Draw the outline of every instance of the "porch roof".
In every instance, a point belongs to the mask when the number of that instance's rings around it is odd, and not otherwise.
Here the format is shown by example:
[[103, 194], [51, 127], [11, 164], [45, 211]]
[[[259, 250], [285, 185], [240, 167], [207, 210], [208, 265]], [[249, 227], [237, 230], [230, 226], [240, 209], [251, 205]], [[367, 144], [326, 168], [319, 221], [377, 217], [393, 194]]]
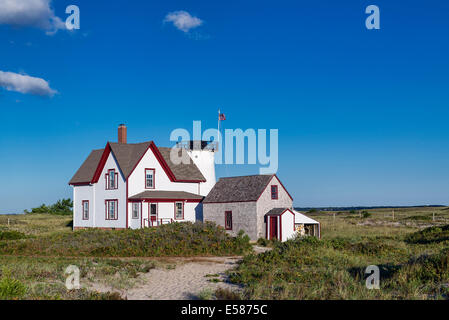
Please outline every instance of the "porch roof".
[[295, 215], [295, 223], [300, 224], [320, 224], [319, 222], [297, 211], [293, 210], [293, 212]]
[[274, 208], [272, 209], [268, 212], [265, 214], [268, 216], [277, 216], [282, 215], [285, 211], [289, 210], [292, 211], [288, 208]]
[[183, 191], [169, 191], [156, 190], [152, 191], [145, 191], [128, 198], [131, 200], [152, 199], [152, 200], [156, 199], [171, 200], [171, 199], [178, 200], [197, 200], [201, 201], [203, 198], [203, 196]]

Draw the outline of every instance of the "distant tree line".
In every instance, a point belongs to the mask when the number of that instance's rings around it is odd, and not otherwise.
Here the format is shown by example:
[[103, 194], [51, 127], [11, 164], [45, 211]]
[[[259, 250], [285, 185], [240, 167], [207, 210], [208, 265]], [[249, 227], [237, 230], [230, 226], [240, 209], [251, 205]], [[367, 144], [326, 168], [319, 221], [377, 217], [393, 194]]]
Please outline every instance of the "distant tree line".
[[312, 213], [322, 211], [347, 211], [368, 210], [378, 209], [393, 208], [411, 208], [442, 207], [446, 207], [446, 205], [418, 205], [414, 206], [370, 206], [348, 207], [318, 207], [314, 208], [310, 207], [298, 207], [294, 208], [294, 210], [311, 212]]
[[27, 214], [41, 214], [46, 213], [44, 214], [65, 215], [72, 215], [73, 201], [70, 199], [61, 199], [63, 200], [58, 200], [55, 204], [48, 206], [44, 204], [43, 203], [40, 207], [34, 208], [32, 208], [31, 211], [25, 210], [24, 213]]

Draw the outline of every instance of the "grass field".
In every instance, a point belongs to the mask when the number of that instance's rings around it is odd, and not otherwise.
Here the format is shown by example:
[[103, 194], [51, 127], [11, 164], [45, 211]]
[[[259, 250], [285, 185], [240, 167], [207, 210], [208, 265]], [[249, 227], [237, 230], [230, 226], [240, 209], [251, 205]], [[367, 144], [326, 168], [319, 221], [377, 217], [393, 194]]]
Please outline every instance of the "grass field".
[[[307, 238], [274, 245], [272, 250], [258, 255], [247, 254], [237, 269], [230, 272], [230, 280], [244, 286], [243, 293], [217, 292], [217, 298], [272, 299], [448, 299], [449, 295], [449, 226], [449, 208], [423, 208], [393, 209], [384, 209], [368, 210], [364, 212], [312, 212], [307, 215], [321, 222], [322, 240]], [[249, 251], [246, 240], [242, 238], [233, 240], [212, 229], [198, 229], [173, 225], [166, 230], [162, 228], [152, 231], [107, 231], [93, 230], [72, 232], [70, 217], [40, 214], [30, 215], [0, 216], [0, 299], [116, 299], [120, 297], [113, 292], [101, 293], [85, 289], [73, 291], [66, 290], [64, 272], [68, 265], [80, 266], [82, 282], [106, 283], [108, 287], [120, 289], [134, 287], [140, 280], [140, 275], [163, 263], [157, 256], [242, 254]], [[365, 268], [370, 265], [379, 266], [381, 273], [379, 290], [368, 290], [365, 285]]]
[[[445, 208], [409, 208], [395, 209], [393, 220], [393, 209], [384, 209], [370, 210], [364, 214], [357, 212], [322, 212], [308, 214], [322, 224], [322, 240], [318, 241], [311, 238], [274, 245], [273, 250], [259, 255], [247, 255], [236, 271], [231, 272], [232, 281], [245, 286], [243, 298], [248, 299], [449, 299], [449, 228], [443, 226], [449, 224], [449, 210]], [[365, 284], [365, 269], [370, 265], [377, 265], [380, 270], [380, 290], [368, 290]]]
[[242, 255], [252, 250], [248, 237], [231, 237], [222, 229], [210, 224], [176, 223], [155, 228], [139, 230], [104, 230], [92, 229], [73, 232], [70, 218], [62, 216], [39, 214], [28, 215], [0, 216], [0, 299], [114, 299], [120, 297], [116, 294], [100, 293], [86, 290], [68, 291], [65, 286], [65, 280], [68, 275], [64, 273], [68, 265], [76, 265], [81, 271], [81, 278], [85, 284], [93, 283], [97, 286], [103, 284], [109, 288], [120, 289], [130, 288], [139, 282], [139, 276], [157, 266], [173, 268], [172, 264], [155, 257], [196, 256], [223, 256]]

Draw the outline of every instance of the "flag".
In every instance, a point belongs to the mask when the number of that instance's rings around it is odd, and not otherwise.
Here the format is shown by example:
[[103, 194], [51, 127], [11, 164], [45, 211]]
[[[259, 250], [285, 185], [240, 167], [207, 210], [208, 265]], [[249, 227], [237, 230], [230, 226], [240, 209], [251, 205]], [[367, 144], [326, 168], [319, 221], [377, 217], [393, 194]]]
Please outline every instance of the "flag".
[[221, 113], [219, 115], [219, 120], [224, 121], [222, 120], [226, 120], [225, 114]]

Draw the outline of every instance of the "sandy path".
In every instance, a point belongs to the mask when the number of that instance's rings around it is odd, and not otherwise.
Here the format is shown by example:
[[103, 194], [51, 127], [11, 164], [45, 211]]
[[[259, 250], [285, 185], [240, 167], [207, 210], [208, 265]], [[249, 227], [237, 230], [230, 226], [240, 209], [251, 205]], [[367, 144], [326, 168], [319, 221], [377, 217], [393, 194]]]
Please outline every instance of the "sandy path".
[[[214, 291], [218, 288], [223, 288], [233, 290], [231, 291], [241, 290], [240, 286], [227, 282], [228, 278], [225, 273], [229, 270], [235, 268], [242, 257], [235, 256], [233, 257], [191, 257], [187, 258], [177, 257], [170, 257], [160, 258], [162, 264], [146, 273], [139, 276], [139, 284], [132, 288], [119, 291], [123, 297], [127, 297], [128, 300], [177, 300], [198, 299], [198, 294], [205, 289], [210, 289]], [[114, 291], [118, 291], [98, 283], [94, 283], [89, 286], [89, 289], [101, 292]], [[271, 248], [262, 247], [254, 245], [254, 253], [259, 254], [271, 250]], [[211, 282], [210, 279], [220, 279], [220, 282]], [[168, 269], [168, 265], [175, 267]]]
[[[238, 286], [227, 282], [226, 271], [235, 267], [241, 257], [197, 257], [193, 258], [171, 258], [166, 260], [177, 265], [172, 269], [167, 269], [166, 266], [158, 267], [145, 274], [141, 274], [138, 286], [125, 290], [119, 291], [123, 297], [127, 297], [128, 300], [175, 300], [198, 299], [198, 295], [202, 290], [207, 289], [215, 290], [220, 287], [235, 290], [239, 288]], [[90, 286], [90, 289], [102, 292], [111, 291], [117, 291], [97, 283]], [[216, 282], [207, 281], [214, 278], [222, 281]], [[206, 277], [206, 275], [217, 275], [212, 277]]]
[[[220, 282], [215, 283], [207, 280], [214, 278], [218, 278], [222, 281], [226, 281], [227, 279], [225, 272], [230, 269], [235, 267], [239, 257], [211, 257], [207, 258], [190, 259], [193, 261], [182, 262], [173, 269], [169, 270], [165, 269], [154, 269], [142, 276], [144, 284], [138, 287], [128, 290], [126, 293], [128, 300], [141, 300], [145, 299], [158, 300], [173, 300], [196, 299], [198, 294], [207, 287], [214, 290], [220, 287], [231, 289], [237, 289], [237, 286], [226, 282]], [[206, 275], [214, 275], [219, 274], [215, 277], [206, 277]]]

